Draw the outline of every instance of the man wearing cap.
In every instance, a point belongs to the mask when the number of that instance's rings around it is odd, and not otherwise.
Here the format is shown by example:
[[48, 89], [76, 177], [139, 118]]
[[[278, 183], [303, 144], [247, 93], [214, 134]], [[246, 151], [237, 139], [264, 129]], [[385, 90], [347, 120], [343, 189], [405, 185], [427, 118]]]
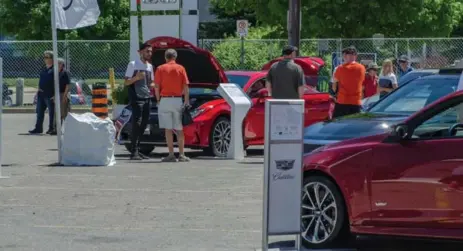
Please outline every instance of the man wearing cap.
[[148, 157], [141, 154], [139, 150], [140, 144], [140, 139], [146, 128], [150, 113], [150, 99], [151, 97], [150, 88], [154, 88], [154, 75], [153, 66], [148, 62], [152, 56], [152, 48], [150, 44], [145, 43], [140, 45], [138, 53], [139, 52], [140, 57], [128, 64], [125, 76], [125, 85], [128, 86], [128, 91], [129, 101], [132, 108], [132, 121], [131, 144], [131, 152], [130, 159], [135, 160], [148, 159]]
[[267, 74], [266, 80], [266, 87], [270, 96], [275, 99], [302, 99], [304, 94], [304, 89], [305, 81], [304, 74], [302, 69], [299, 65], [295, 63], [293, 59], [296, 57], [297, 47], [291, 46], [286, 46], [282, 52], [283, 56], [282, 60], [273, 64], [269, 70]]
[[376, 95], [378, 92], [378, 72], [379, 66], [375, 63], [370, 63], [367, 67], [367, 71], [363, 84], [363, 98], [367, 98]]
[[338, 66], [334, 74], [332, 87], [333, 91], [337, 91], [337, 98], [333, 114], [333, 118], [344, 116], [361, 112], [361, 107], [363, 95], [363, 82], [365, 78], [366, 71], [364, 66], [356, 61], [357, 57], [357, 50], [352, 46], [344, 49], [342, 52], [344, 61], [342, 65]]
[[409, 72], [413, 71], [413, 68], [409, 66], [409, 59], [407, 56], [403, 55], [399, 58], [399, 65], [397, 73], [398, 80], [399, 79], [403, 76]]

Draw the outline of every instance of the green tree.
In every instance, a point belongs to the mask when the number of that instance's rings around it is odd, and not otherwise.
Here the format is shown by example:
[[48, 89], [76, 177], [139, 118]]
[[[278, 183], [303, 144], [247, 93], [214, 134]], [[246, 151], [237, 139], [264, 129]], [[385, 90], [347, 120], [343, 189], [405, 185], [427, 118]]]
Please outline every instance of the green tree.
[[[2, 4], [0, 8], [0, 29], [5, 35], [14, 37], [19, 40], [51, 40], [51, 22], [50, 1], [26, 0], [1, 0]], [[58, 39], [85, 39], [89, 40], [106, 39], [129, 39], [129, 0], [105, 0], [103, 1], [98, 1], [101, 14], [99, 19], [96, 25], [75, 30], [58, 30]]]
[[[437, 37], [448, 36], [459, 23], [463, 15], [463, 4], [461, 0], [411, 0], [407, 1], [399, 0], [377, 1], [353, 0], [321, 0], [317, 1], [302, 1], [302, 37], [307, 38], [311, 37], [324, 38], [332, 38], [336, 37], [349, 38], [371, 37], [375, 33], [382, 33], [387, 37]], [[288, 6], [288, 0], [212, 0], [212, 3], [230, 12], [236, 11], [244, 6], [255, 11], [258, 23], [276, 26], [285, 31]]]

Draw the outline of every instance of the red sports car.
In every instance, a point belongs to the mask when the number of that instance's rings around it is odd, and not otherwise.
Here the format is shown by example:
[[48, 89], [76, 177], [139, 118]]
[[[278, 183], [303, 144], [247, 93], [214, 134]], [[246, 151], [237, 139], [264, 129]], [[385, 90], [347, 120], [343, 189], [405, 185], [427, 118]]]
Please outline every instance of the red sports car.
[[[164, 53], [167, 48], [175, 48], [178, 53], [177, 62], [185, 67], [190, 81], [190, 103], [193, 109], [192, 114], [195, 123], [184, 127], [185, 139], [185, 146], [190, 148], [203, 149], [214, 156], [225, 157], [229, 149], [231, 131], [230, 120], [230, 107], [216, 90], [220, 83], [234, 83], [241, 87], [249, 95], [253, 104], [243, 123], [243, 133], [245, 147], [253, 145], [263, 145], [264, 139], [264, 119], [265, 101], [268, 97], [265, 90], [265, 81], [266, 71], [237, 71], [225, 72], [211, 53], [182, 40], [170, 37], [158, 37], [149, 41], [153, 46], [154, 51], [152, 61], [154, 67], [164, 64]], [[333, 101], [328, 93], [320, 93], [308, 85], [305, 96], [306, 104], [306, 113], [305, 126], [330, 118], [333, 107]], [[165, 146], [165, 140], [164, 131], [159, 128], [157, 107], [153, 104], [148, 128], [141, 140], [141, 151], [146, 154], [150, 153], [156, 146]], [[127, 123], [130, 118], [130, 107], [127, 106], [116, 121], [117, 134], [119, 144], [124, 144], [127, 148], [130, 140], [131, 123]], [[298, 62], [305, 62], [317, 69], [323, 67], [323, 61], [308, 57], [295, 60]], [[318, 70], [314, 71], [311, 66], [312, 75], [306, 77], [311, 78], [316, 77]]]
[[[463, 241], [463, 90], [449, 94], [426, 106], [403, 121], [393, 124], [383, 123], [377, 126], [385, 130], [375, 135], [352, 139], [320, 147], [304, 156], [304, 178], [302, 202], [302, 238], [306, 246], [312, 248], [321, 248], [340, 243], [349, 233], [457, 239]], [[354, 124], [356, 118], [360, 120], [368, 117], [372, 120], [380, 120], [394, 114], [380, 113], [351, 115]], [[423, 93], [408, 97], [410, 103], [427, 100], [426, 89], [423, 85]], [[444, 89], [448, 85], [449, 77], [440, 79]]]

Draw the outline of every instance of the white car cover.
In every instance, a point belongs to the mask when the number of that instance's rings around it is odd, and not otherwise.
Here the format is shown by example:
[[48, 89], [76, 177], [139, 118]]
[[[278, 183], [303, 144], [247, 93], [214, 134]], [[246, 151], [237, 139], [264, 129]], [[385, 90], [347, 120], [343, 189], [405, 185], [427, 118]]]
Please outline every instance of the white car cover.
[[62, 128], [63, 132], [62, 149], [62, 159], [61, 164], [65, 165], [82, 166], [112, 166], [116, 163], [114, 155], [115, 149], [115, 139], [116, 129], [112, 122], [109, 118], [103, 119], [99, 118], [92, 113], [79, 114], [69, 113], [64, 122]]

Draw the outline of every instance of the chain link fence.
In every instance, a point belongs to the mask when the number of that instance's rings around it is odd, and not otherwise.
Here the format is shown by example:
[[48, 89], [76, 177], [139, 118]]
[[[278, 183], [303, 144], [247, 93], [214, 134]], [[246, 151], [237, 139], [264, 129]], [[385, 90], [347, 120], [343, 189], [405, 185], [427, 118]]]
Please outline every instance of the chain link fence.
[[[300, 49], [301, 55], [319, 56], [325, 60], [326, 65], [321, 74], [320, 82], [326, 83], [331, 76], [333, 65], [339, 63], [342, 48], [353, 45], [358, 49], [360, 62], [367, 64], [373, 61], [379, 65], [386, 59], [394, 59], [406, 54], [411, 60], [412, 68], [438, 68], [448, 66], [463, 57], [463, 39], [459, 38], [389, 38], [379, 39], [370, 38], [366, 39], [301, 39]], [[108, 82], [109, 74], [108, 68], [114, 68], [116, 77], [116, 83], [121, 83], [127, 66], [130, 46], [129, 41], [121, 40], [113, 40], [109, 41], [58, 41], [59, 56], [66, 60], [66, 67], [75, 78], [83, 78], [89, 86], [96, 82]], [[198, 46], [212, 52], [226, 70], [260, 70], [263, 65], [276, 57], [280, 56], [282, 47], [287, 44], [287, 40], [262, 40], [202, 39], [198, 41]], [[25, 92], [24, 103], [33, 103], [33, 99], [27, 96], [34, 96], [38, 83], [38, 74], [43, 65], [43, 52], [52, 49], [52, 41], [0, 41], [0, 55], [4, 61], [4, 81], [14, 91], [17, 78], [25, 78]], [[89, 92], [83, 95], [91, 95]], [[92, 104], [86, 104], [89, 108]]]

